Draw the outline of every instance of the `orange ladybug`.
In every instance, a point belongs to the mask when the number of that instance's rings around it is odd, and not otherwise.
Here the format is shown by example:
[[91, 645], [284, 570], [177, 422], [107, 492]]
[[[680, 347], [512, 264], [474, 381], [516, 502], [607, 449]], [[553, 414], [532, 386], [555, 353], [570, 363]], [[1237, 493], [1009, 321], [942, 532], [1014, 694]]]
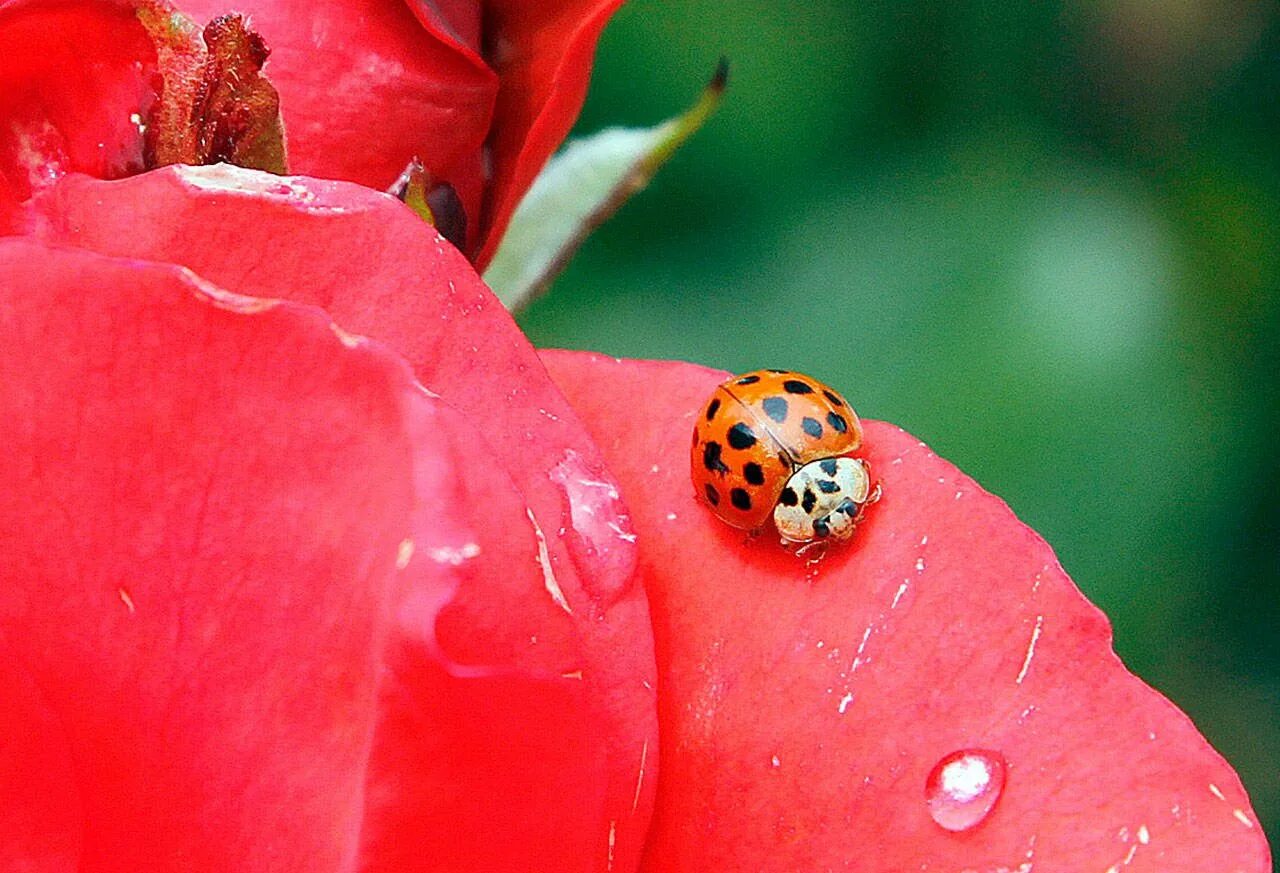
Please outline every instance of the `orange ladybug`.
[[786, 546], [850, 539], [865, 507], [879, 498], [879, 486], [872, 487], [867, 462], [846, 456], [861, 446], [862, 428], [851, 406], [839, 393], [815, 379], [793, 371], [759, 370], [733, 377], [716, 388], [695, 422], [691, 459], [692, 479], [697, 494], [719, 518], [736, 528], [759, 532], [771, 518]]

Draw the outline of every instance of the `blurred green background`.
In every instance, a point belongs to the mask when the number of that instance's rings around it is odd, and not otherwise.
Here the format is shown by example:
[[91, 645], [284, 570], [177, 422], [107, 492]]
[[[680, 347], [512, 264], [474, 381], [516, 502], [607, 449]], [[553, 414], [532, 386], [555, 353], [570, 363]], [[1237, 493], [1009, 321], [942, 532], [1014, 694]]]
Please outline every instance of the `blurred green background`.
[[864, 416], [891, 420], [909, 429], [1005, 500], [1054, 545], [1067, 571], [1114, 622], [1117, 648], [1131, 668], [1175, 701], [1239, 770], [1274, 845], [1280, 845], [1280, 402], [1280, 5], [1226, 0], [1106, 0], [1092, 3], [631, 0], [606, 32], [579, 134], [615, 124], [650, 125], [687, 107], [723, 53], [733, 63], [729, 92], [719, 112], [643, 193], [592, 238], [553, 289], [520, 317], [535, 344], [695, 361], [736, 371], [771, 365], [805, 370], [841, 388]]

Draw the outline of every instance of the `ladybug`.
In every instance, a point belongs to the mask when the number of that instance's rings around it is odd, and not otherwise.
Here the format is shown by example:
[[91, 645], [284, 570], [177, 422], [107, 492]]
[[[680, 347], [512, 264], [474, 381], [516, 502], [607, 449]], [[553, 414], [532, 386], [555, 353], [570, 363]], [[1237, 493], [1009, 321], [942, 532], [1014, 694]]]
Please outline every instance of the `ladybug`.
[[867, 506], [879, 499], [880, 487], [871, 485], [869, 466], [862, 460], [846, 456], [861, 445], [862, 427], [850, 404], [836, 391], [813, 378], [792, 371], [768, 369], [737, 375], [718, 386], [699, 414], [694, 427], [691, 457], [692, 478], [696, 493], [720, 519], [734, 527], [758, 533], [771, 519], [784, 544], [806, 548], [819, 543], [850, 539]]

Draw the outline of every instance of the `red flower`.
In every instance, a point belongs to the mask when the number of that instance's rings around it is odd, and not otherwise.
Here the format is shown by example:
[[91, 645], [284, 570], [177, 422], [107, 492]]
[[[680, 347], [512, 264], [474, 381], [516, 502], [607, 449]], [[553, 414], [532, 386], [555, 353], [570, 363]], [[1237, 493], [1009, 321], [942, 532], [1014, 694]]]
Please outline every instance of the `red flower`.
[[[202, 24], [229, 12], [244, 13], [271, 53], [264, 71], [279, 92], [291, 171], [386, 189], [415, 155], [421, 159], [434, 180], [447, 183], [458, 193], [467, 221], [467, 250], [479, 265], [487, 264], [519, 199], [568, 130], [582, 105], [597, 36], [622, 0], [392, 2], [256, 0], [180, 0], [173, 5]], [[0, 0], [0, 187], [0, 231], [15, 199], [25, 199], [32, 187], [71, 169], [108, 179], [136, 173], [145, 167], [143, 125], [166, 78], [181, 78], [174, 60], [161, 56], [135, 10], [155, 10], [164, 0]]]
[[[691, 497], [686, 468], [690, 419], [721, 374], [690, 366], [534, 352], [461, 254], [395, 199], [357, 184], [215, 166], [142, 170], [137, 121], [155, 96], [155, 46], [128, 3], [27, 0], [0, 7], [0, 230], [25, 234], [0, 241], [0, 422], [6, 422], [0, 502], [0, 869], [47, 871], [456, 871], [1124, 870], [1264, 872], [1269, 852], [1237, 778], [1176, 709], [1129, 674], [1110, 651], [1108, 626], [1061, 572], [1048, 547], [995, 499], [899, 429], [869, 422], [865, 452], [884, 491], [853, 543], [815, 566], [717, 523]], [[613, 4], [588, 4], [574, 12], [425, 3], [356, 18], [341, 4], [306, 4], [282, 27], [265, 5], [254, 20], [278, 54], [282, 106], [300, 168], [343, 176], [339, 153], [376, 140], [394, 154], [413, 113], [376, 135], [376, 115], [397, 112], [395, 96], [366, 86], [329, 95], [347, 123], [322, 130], [310, 59], [323, 77], [451, 57], [408, 81], [441, 83], [450, 124], [434, 116], [441, 164], [497, 227], [580, 100], [590, 42]], [[476, 47], [498, 59], [497, 124], [476, 126], [466, 82], [486, 79]], [[494, 149], [494, 180], [482, 194], [477, 160], [481, 139]], [[352, 153], [352, 176], [373, 185], [379, 157]], [[339, 21], [366, 29], [321, 58]]]
[[[634, 583], [635, 535], [598, 454], [511, 320], [459, 254], [394, 198], [351, 184], [278, 177], [225, 167], [166, 169], [111, 183], [72, 175], [34, 201], [40, 240], [0, 240], [3, 420], [21, 423], [5, 454], [0, 641], [25, 708], [11, 714], [26, 759], [65, 776], [4, 849], [15, 858], [82, 857], [81, 870], [345, 870], [354, 859], [370, 870], [591, 870], [635, 866], [651, 806], [657, 757], [654, 665], [645, 596]], [[29, 808], [29, 768], [6, 779], [5, 815]], [[422, 394], [394, 351], [408, 359], [418, 380], [443, 400]]]
[[[398, 202], [364, 188], [222, 168], [172, 168], [113, 183], [71, 176], [35, 200], [39, 241], [0, 242], [1, 420], [19, 423], [4, 456], [1, 630], [10, 706], [5, 729], [24, 749], [5, 766], [11, 857], [84, 870], [528, 870], [995, 869], [1266, 870], [1267, 848], [1237, 778], [1176, 709], [1125, 671], [1110, 650], [1107, 624], [1062, 574], [1049, 549], [996, 500], [900, 430], [870, 422], [866, 453], [885, 491], [851, 546], [811, 570], [764, 538], [752, 541], [716, 522], [690, 496], [685, 465], [691, 417], [720, 374], [687, 365], [625, 362], [564, 353], [544, 357], [605, 450], [635, 511], [635, 528], [577, 419], [508, 318], [462, 259]], [[935, 765], [966, 749], [989, 754], [1006, 783], [973, 827], [951, 832], [931, 818], [925, 790]], [[633, 581], [637, 545], [658, 647], [655, 679], [644, 596]], [[417, 392], [399, 353], [441, 402]]]
[[[695, 503], [682, 463], [694, 414], [725, 375], [681, 363], [623, 361], [560, 351], [542, 355], [552, 374], [595, 433], [632, 506], [657, 643], [663, 764], [644, 871], [828, 870], [1137, 871], [1271, 870], [1267, 846], [1237, 777], [1174, 706], [1127, 671], [1112, 651], [1109, 624], [1065, 575], [1050, 548], [1002, 503], [899, 427], [866, 421], [865, 455], [884, 491], [849, 545], [811, 568], [769, 541], [749, 542]], [[955, 795], [934, 818], [926, 795], [938, 766], [956, 762], [956, 752], [978, 753], [961, 762]], [[961, 802], [974, 787], [972, 763], [986, 757], [992, 786], [1003, 773], [1004, 788]]]

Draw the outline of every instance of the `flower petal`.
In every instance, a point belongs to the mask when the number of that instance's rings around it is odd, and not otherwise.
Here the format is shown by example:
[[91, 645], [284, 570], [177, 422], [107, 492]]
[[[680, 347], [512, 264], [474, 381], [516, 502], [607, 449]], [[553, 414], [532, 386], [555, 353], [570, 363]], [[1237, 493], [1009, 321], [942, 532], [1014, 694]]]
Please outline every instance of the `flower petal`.
[[[406, 407], [424, 402], [405, 367], [384, 352], [348, 348], [318, 311], [229, 296], [172, 267], [122, 261], [15, 240], [0, 240], [0, 419], [7, 423], [0, 461], [0, 648], [8, 689], [18, 688], [19, 706], [0, 720], [6, 739], [49, 722], [62, 730], [33, 738], [68, 806], [43, 824], [75, 825], [49, 837], [50, 853], [21, 858], [13, 869], [72, 869], [83, 871], [334, 871], [351, 869], [362, 816], [361, 795], [398, 548], [410, 529], [415, 452], [405, 425]], [[29, 803], [33, 784], [2, 780], [6, 820]]]
[[[884, 491], [850, 545], [811, 567], [764, 535], [754, 540], [719, 523], [693, 498], [685, 457], [694, 415], [724, 374], [698, 367], [555, 352], [542, 355], [554, 377], [593, 428], [636, 513], [642, 565], [654, 615], [661, 687], [660, 716], [664, 753], [658, 803], [643, 870], [658, 871], [1005, 869], [1162, 871], [1270, 871], [1268, 848], [1238, 778], [1175, 707], [1128, 672], [1110, 649], [1110, 627], [1065, 575], [1049, 547], [1000, 502], [903, 430], [867, 421], [864, 454]], [[925, 789], [935, 765], [964, 749], [998, 753], [1006, 766], [1006, 782], [992, 810], [956, 832], [932, 819]]]
[[72, 170], [110, 179], [142, 170], [143, 144], [139, 126], [154, 99], [155, 49], [129, 3], [106, 0], [11, 0], [0, 3], [0, 200], [6, 186], [18, 200], [27, 198], [33, 190]]
[[[378, 189], [388, 188], [414, 156], [419, 157], [434, 179], [449, 182], [460, 195], [472, 227], [481, 215], [482, 146], [489, 130], [498, 83], [492, 71], [443, 24], [427, 28], [434, 20], [415, 15], [406, 3], [343, 0], [179, 0], [180, 9], [204, 23], [229, 12], [244, 13], [272, 51], [264, 72], [279, 93], [288, 143], [289, 167], [296, 173], [353, 181]], [[466, 30], [471, 22], [451, 21], [455, 29]], [[471, 10], [478, 28], [479, 6]]]
[[[529, 572], [556, 575], [539, 542], [544, 538], [515, 485], [491, 462], [482, 438], [472, 434], [454, 447], [460, 476], [429, 493], [431, 525], [416, 544], [396, 606], [397, 624], [385, 662], [380, 718], [371, 762], [361, 870], [392, 873], [529, 870], [586, 871], [634, 868], [649, 804], [638, 810], [637, 755], [645, 756], [646, 746], [630, 750], [609, 709], [595, 704], [592, 696], [607, 692], [575, 637], [580, 631], [563, 598], [542, 585], [530, 585]], [[622, 756], [627, 797], [611, 800], [612, 766]], [[466, 530], [442, 539], [436, 516], [446, 516]], [[653, 721], [652, 702], [632, 707], [641, 723]], [[442, 590], [434, 577], [447, 573], [451, 584]], [[624, 652], [629, 640], [615, 640]]]
[[[406, 695], [388, 700], [401, 748], [385, 752], [422, 764], [410, 791], [424, 810], [440, 808], [440, 783], [450, 780], [461, 798], [467, 773], [477, 777], [473, 798], [500, 792], [503, 769], [512, 787], [502, 837], [493, 833], [491, 814], [477, 805], [455, 809], [447, 827], [425, 814], [421, 821], [454, 838], [453, 848], [480, 858], [502, 845], [512, 865], [537, 857], [547, 870], [607, 869], [624, 870], [638, 857], [652, 802], [657, 747], [652, 646], [644, 592], [634, 583], [635, 547], [627, 511], [585, 430], [545, 373], [535, 352], [465, 259], [399, 201], [357, 185], [264, 174], [226, 166], [161, 170], [111, 184], [72, 176], [33, 203], [47, 239], [124, 257], [174, 261], [221, 285], [259, 297], [283, 297], [323, 306], [344, 329], [378, 338], [407, 357], [423, 383], [462, 413], [481, 436], [470, 440], [475, 461], [463, 471], [467, 497], [455, 501], [476, 530], [514, 542], [515, 552], [484, 548], [458, 566], [461, 576], [447, 608], [426, 609], [414, 625], [399, 625], [404, 647], [392, 668], [412, 678]], [[451, 753], [424, 757], [425, 742], [402, 721], [437, 701], [459, 727]], [[429, 653], [432, 632], [450, 662], [516, 689], [501, 702], [476, 690], [484, 681], [459, 686], [435, 668], [413, 666]], [[537, 791], [533, 773], [554, 762], [577, 762], [553, 784], [579, 783], [578, 793]], [[545, 725], [549, 733], [513, 743], [523, 723]], [[467, 761], [484, 748], [491, 770], [464, 769]], [[529, 753], [558, 744], [564, 751], [557, 756]], [[560, 837], [536, 842], [527, 835], [552, 832]], [[419, 853], [416, 863], [431, 864], [430, 853]]]
[[20, 233], [22, 227], [21, 202], [15, 190], [9, 184], [4, 174], [0, 172], [0, 236]]
[[485, 32], [490, 45], [489, 62], [498, 73], [500, 83], [492, 134], [489, 140], [494, 174], [486, 197], [483, 227], [486, 234], [475, 262], [481, 271], [490, 262], [514, 210], [540, 170], [569, 132], [585, 99], [596, 43], [605, 25], [623, 0], [492, 0], [485, 4]]
[[6, 838], [0, 843], [0, 868], [45, 873], [73, 873], [80, 869], [78, 864], [82, 849], [82, 800], [72, 764], [72, 750], [58, 714], [51, 706], [29, 672], [13, 664], [0, 665], [0, 745], [4, 752], [0, 757], [0, 827]]

